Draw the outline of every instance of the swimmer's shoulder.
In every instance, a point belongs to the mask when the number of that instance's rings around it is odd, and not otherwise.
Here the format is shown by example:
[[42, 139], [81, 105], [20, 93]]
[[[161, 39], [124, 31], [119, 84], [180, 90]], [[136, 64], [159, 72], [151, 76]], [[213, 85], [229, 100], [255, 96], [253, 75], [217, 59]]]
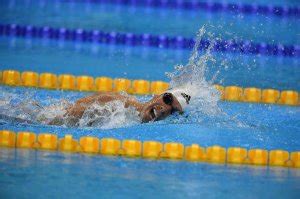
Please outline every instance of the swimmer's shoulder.
[[117, 100], [124, 101], [128, 101], [128, 100], [132, 101], [136, 101], [136, 98], [133, 96], [128, 95], [123, 93], [107, 92], [98, 92], [92, 95], [88, 96], [87, 96], [78, 100], [77, 103], [86, 103], [98, 101], [99, 102], [103, 102], [105, 103], [111, 101]]

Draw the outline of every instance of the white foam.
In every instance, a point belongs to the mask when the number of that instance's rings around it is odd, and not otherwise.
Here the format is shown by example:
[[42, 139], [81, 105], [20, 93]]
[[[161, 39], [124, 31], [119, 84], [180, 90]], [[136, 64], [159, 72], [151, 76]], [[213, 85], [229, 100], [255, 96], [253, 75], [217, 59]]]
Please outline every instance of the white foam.
[[38, 109], [38, 111], [36, 114], [35, 121], [37, 121], [44, 124], [47, 124], [55, 118], [55, 117], [60, 116], [62, 117], [66, 112], [66, 109], [71, 105], [68, 101], [64, 100], [59, 100], [59, 101], [51, 103], [51, 105], [47, 106], [36, 105], [36, 109]]
[[207, 68], [209, 62], [216, 62], [211, 52], [215, 44], [212, 42], [206, 51], [200, 54], [199, 50], [200, 42], [205, 34], [205, 29], [203, 26], [198, 32], [195, 45], [192, 52], [188, 62], [185, 66], [181, 65], [175, 66], [175, 71], [167, 74], [167, 76], [171, 79], [170, 84], [171, 89], [179, 87], [183, 87], [187, 90], [190, 90], [190, 93], [192, 93], [191, 99], [189, 104], [186, 109], [191, 112], [200, 112], [206, 115], [214, 115], [220, 113], [220, 110], [217, 103], [220, 99], [220, 95], [218, 91], [214, 87], [212, 81], [207, 81], [205, 75]]
[[96, 102], [92, 104], [89, 108], [86, 109], [82, 117], [79, 121], [79, 126], [82, 127], [95, 127], [103, 129], [109, 129], [128, 126], [135, 124], [140, 123], [140, 119], [138, 115], [139, 114], [134, 107], [131, 107], [125, 108], [125, 104], [122, 102], [117, 100], [115, 101], [109, 102], [104, 105], [102, 105]]

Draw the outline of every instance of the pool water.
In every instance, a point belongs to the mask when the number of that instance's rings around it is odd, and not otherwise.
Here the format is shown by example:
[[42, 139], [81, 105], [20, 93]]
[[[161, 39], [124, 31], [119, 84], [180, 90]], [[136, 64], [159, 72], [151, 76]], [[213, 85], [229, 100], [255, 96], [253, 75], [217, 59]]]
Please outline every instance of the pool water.
[[[181, 35], [187, 37], [193, 37], [199, 28], [204, 24], [209, 25], [210, 32], [214, 32], [220, 37], [226, 39], [242, 39], [260, 42], [290, 44], [299, 39], [297, 35], [300, 29], [297, 25], [300, 19], [296, 17], [284, 18], [279, 18], [261, 15], [251, 15], [220, 13], [208, 13], [201, 11], [193, 11], [165, 9], [160, 9], [114, 5], [106, 4], [88, 3], [72, 1], [68, 4], [61, 1], [50, 3], [47, 1], [31, 1], [17, 0], [15, 4], [10, 5], [6, 3], [1, 4], [0, 10], [2, 14], [0, 17], [1, 22], [41, 26], [73, 28], [79, 28], [87, 30], [98, 29], [96, 30], [141, 33], [152, 33], [173, 36]], [[273, 31], [276, 26], [282, 27]], [[273, 23], [275, 19], [277, 23]]]
[[[164, 73], [173, 71], [176, 64], [186, 64], [191, 53], [191, 50], [183, 50], [161, 49], [145, 47], [134, 47], [113, 45], [86, 43], [77, 43], [62, 41], [58, 41], [34, 39], [25, 39], [0, 37], [0, 54], [2, 58], [1, 64], [1, 69], [12, 69], [25, 71], [30, 70], [38, 72], [51, 72], [57, 74], [71, 73], [75, 75], [106, 76], [114, 78], [121, 77], [132, 79], [145, 79], [153, 81], [159, 80], [170, 81]], [[216, 63], [208, 63], [210, 69], [206, 71], [208, 81], [218, 72], [219, 74], [215, 78], [214, 83], [224, 85], [238, 85], [244, 87], [272, 88], [276, 89], [295, 90], [300, 90], [300, 79], [299, 75], [300, 71], [298, 59], [290, 57], [263, 56], [259, 57], [255, 55], [229, 54], [225, 53], [215, 52]]]
[[[197, 198], [201, 197], [218, 198], [298, 198], [300, 194], [300, 171], [296, 169], [250, 166], [219, 165], [159, 160], [149, 160], [113, 157], [108, 157], [41, 151], [4, 149], [0, 148], [0, 198], [48, 198], [52, 197], [95, 198]], [[208, 33], [207, 38], [216, 37], [274, 44], [299, 45], [299, 17], [284, 17], [261, 15], [234, 14], [223, 12], [213, 12], [140, 7], [111, 4], [68, 1], [48, 1], [0, 0], [1, 23], [27, 25], [72, 28], [80, 28], [86, 30], [96, 29], [104, 31], [161, 34], [172, 36], [194, 37], [198, 29], [204, 25]], [[180, 142], [186, 145], [196, 143], [204, 147], [215, 145], [226, 147], [236, 146], [248, 148], [279, 149], [290, 151], [300, 151], [300, 107], [244, 103], [234, 103], [218, 101], [219, 110], [214, 114], [187, 111], [184, 115], [174, 115], [162, 121], [145, 124], [123, 124], [110, 129], [79, 127], [70, 128], [37, 124], [25, 124], [0, 118], [0, 129], [9, 129], [15, 131], [50, 132], [62, 137], [66, 134], [72, 134], [76, 140], [81, 136], [91, 135], [99, 138], [110, 137], [121, 139], [155, 140], [162, 142]], [[57, 74], [69, 73], [75, 75], [106, 76], [114, 78], [121, 77], [132, 79], [160, 80], [169, 81], [165, 73], [173, 71], [175, 65], [187, 63], [191, 53], [189, 49], [170, 49], [135, 46], [78, 42], [70, 41], [0, 36], [0, 70], [12, 69], [20, 71], [51, 72]], [[299, 57], [252, 55], [241, 53], [212, 52], [216, 62], [209, 62], [205, 74], [206, 79], [212, 83], [224, 85], [238, 85], [244, 87], [274, 88], [281, 90], [300, 90], [300, 76]], [[71, 102], [90, 93], [81, 92], [57, 91], [17, 87], [9, 87], [0, 85], [0, 114], [7, 113], [7, 107], [12, 107], [10, 111], [17, 111], [16, 105], [22, 102], [36, 101], [45, 106], [65, 99]], [[255, 1], [262, 5], [299, 6], [298, 1]], [[136, 96], [144, 102], [152, 96]], [[240, 3], [253, 3], [253, 1], [244, 0]]]
[[44, 198], [50, 198], [54, 197], [63, 198], [67, 197], [80, 198], [84, 197], [91, 198], [196, 198], [200, 196], [210, 198], [297, 198], [299, 195], [299, 170], [290, 170], [283, 168], [213, 165], [184, 162], [140, 160], [110, 157], [89, 156], [85, 155], [35, 151], [4, 149], [0, 151], [1, 159], [1, 198], [29, 198], [33, 197]]
[[[108, 129], [96, 128], [68, 128], [64, 127], [35, 124], [18, 124], [5, 121], [1, 121], [1, 129], [11, 129], [15, 131], [27, 130], [35, 132], [49, 132], [56, 133], [61, 137], [71, 132], [76, 139], [87, 134], [101, 138], [104, 137], [113, 137], [119, 139], [157, 140], [163, 142], [175, 141], [188, 145], [194, 143], [198, 143], [205, 147], [217, 144], [226, 147], [235, 146], [239, 146], [247, 148], [262, 148], [270, 150], [279, 148], [290, 151], [294, 151], [298, 150], [300, 143], [298, 132], [300, 131], [300, 125], [299, 120], [300, 112], [298, 108], [286, 106], [267, 105], [261, 104], [219, 102], [219, 108], [223, 111], [214, 115], [207, 115], [201, 112], [190, 114], [188, 112], [182, 116], [174, 115], [164, 120], [153, 123], [143, 124], [137, 124], [126, 127]], [[20, 104], [21, 101], [36, 101], [45, 106], [58, 102], [63, 99], [72, 102], [86, 95], [87, 93], [38, 90], [25, 88], [12, 88], [3, 86], [1, 89], [1, 99], [13, 98], [9, 101], [12, 106], [8, 109], [14, 109], [14, 105]], [[4, 111], [6, 106], [1, 105], [0, 109], [8, 114], [8, 110]], [[151, 97], [138, 97], [143, 101]]]

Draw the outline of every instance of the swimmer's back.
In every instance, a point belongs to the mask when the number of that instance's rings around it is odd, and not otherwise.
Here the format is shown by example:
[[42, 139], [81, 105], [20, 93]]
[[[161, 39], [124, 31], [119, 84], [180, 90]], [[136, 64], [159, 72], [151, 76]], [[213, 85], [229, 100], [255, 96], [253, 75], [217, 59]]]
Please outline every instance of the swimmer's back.
[[126, 105], [127, 101], [128, 103], [132, 103], [136, 102], [136, 99], [135, 98], [131, 96], [125, 95], [119, 93], [105, 92], [98, 92], [100, 93], [93, 94], [93, 95], [82, 98], [76, 101], [74, 105], [68, 108], [67, 111], [66, 115], [71, 116], [78, 118], [82, 117], [82, 115], [86, 109], [86, 108], [90, 106], [94, 103], [98, 103], [102, 105], [103, 105], [106, 103], [117, 100], [124, 102]]

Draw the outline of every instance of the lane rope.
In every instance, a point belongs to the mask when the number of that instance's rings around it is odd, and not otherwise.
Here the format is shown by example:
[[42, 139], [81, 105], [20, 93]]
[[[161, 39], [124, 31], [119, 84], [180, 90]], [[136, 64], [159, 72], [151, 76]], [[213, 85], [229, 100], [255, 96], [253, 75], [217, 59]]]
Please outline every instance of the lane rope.
[[[195, 43], [195, 39], [191, 38], [187, 38], [180, 36], [172, 36], [149, 34], [140, 34], [116, 32], [107, 32], [99, 30], [70, 29], [66, 28], [59, 28], [44, 26], [42, 27], [30, 25], [6, 24], [0, 24], [0, 36], [9, 36], [31, 38], [40, 38], [58, 40], [99, 43], [110, 44], [117, 44], [131, 46], [146, 46], [159, 48], [182, 49], [192, 49]], [[296, 44], [290, 45], [277, 44], [257, 43], [249, 41], [223, 40], [217, 40], [212, 42], [215, 44], [213, 50], [217, 52], [223, 52], [238, 53], [259, 55], [276, 56], [300, 57], [300, 46]], [[213, 43], [206, 39], [202, 39], [200, 42], [199, 50], [205, 50]]]
[[[139, 79], [135, 80], [131, 80], [124, 78], [119, 78], [113, 79], [109, 77], [97, 77], [95, 78], [91, 76], [76, 76], [69, 74], [64, 74], [58, 75], [51, 73], [43, 73], [39, 74], [35, 72], [29, 71], [20, 72], [15, 70], [5, 70], [0, 72], [0, 83], [10, 86], [19, 86], [39, 88], [47, 89], [66, 90], [97, 92], [125, 92], [136, 95], [151, 95], [155, 94], [158, 95], [164, 92], [169, 88], [169, 84], [167, 82], [159, 81], [150, 81]], [[228, 86], [214, 85], [216, 89], [220, 92], [220, 96], [221, 100], [236, 102], [262, 103], [271, 104], [278, 104], [283, 105], [298, 106], [300, 105], [299, 92], [292, 90], [285, 90], [281, 91], [269, 88], [264, 89], [253, 87], [244, 88], [237, 86]]]
[[[255, 15], [256, 14], [268, 15], [280, 17], [300, 17], [300, 7], [296, 6], [288, 6], [270, 5], [245, 4], [240, 3], [218, 2], [191, 0], [187, 1], [183, 0], [126, 0], [79, 0], [80, 2], [91, 3], [104, 3], [118, 5], [123, 5], [136, 6], [158, 8], [166, 8], [186, 10], [195, 10], [193, 11], [202, 10], [213, 13], [216, 12], [223, 12], [236, 13], [251, 14]], [[63, 0], [66, 2], [76, 2], [73, 0]]]
[[56, 134], [44, 133], [36, 134], [32, 132], [28, 132], [24, 131], [16, 133], [9, 130], [0, 130], [0, 147], [17, 148], [43, 150], [76, 153], [81, 153], [99, 155], [121, 156], [135, 158], [160, 159], [177, 160], [195, 162], [200, 162], [220, 164], [233, 164], [248, 165], [271, 166], [275, 166], [291, 168], [300, 168], [300, 151], [289, 152], [281, 149], [273, 150], [258, 149], [258, 148], [248, 150], [242, 147], [231, 147], [227, 148], [217, 145], [210, 146], [205, 148], [197, 144], [192, 144], [188, 146], [184, 146], [184, 144], [176, 142], [171, 142], [163, 143], [156, 141], [124, 140], [120, 140], [113, 138], [104, 138], [100, 139], [96, 137], [88, 136], [80, 137], [79, 141], [74, 139], [72, 135], [68, 134], [59, 139]]

